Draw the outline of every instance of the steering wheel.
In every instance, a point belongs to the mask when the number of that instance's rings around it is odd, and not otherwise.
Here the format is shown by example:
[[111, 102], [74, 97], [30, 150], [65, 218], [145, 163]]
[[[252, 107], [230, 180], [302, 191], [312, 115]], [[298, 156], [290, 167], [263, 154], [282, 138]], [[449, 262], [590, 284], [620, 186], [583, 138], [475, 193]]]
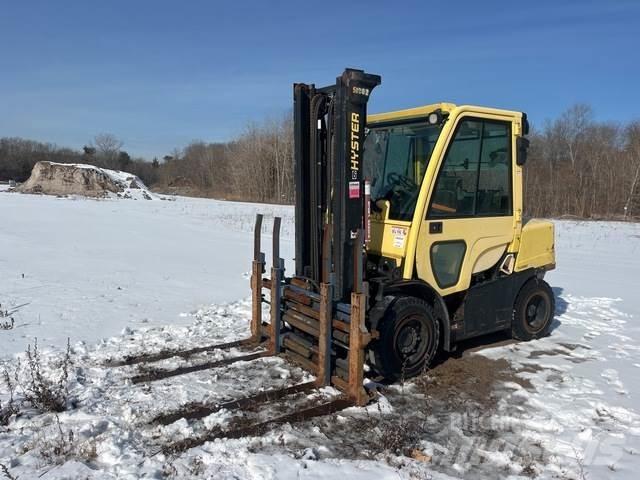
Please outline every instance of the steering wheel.
[[395, 172], [390, 172], [387, 176], [387, 183], [392, 187], [400, 187], [406, 191], [406, 193], [411, 193], [418, 189], [418, 186], [413, 180], [406, 176]]

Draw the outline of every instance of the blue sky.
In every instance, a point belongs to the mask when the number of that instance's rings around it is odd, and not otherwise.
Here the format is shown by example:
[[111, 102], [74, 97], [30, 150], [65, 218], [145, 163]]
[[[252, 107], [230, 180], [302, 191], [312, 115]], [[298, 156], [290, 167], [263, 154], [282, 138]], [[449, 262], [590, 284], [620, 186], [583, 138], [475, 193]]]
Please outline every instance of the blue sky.
[[196, 139], [211, 141], [228, 140], [242, 131], [247, 122], [285, 114], [291, 106], [291, 84], [296, 81], [328, 85], [348, 65], [382, 75], [383, 83], [371, 96], [371, 113], [442, 101], [479, 104], [527, 111], [534, 124], [540, 125], [575, 102], [589, 102], [600, 120], [625, 121], [640, 117], [640, 0], [503, 2], [491, 1], [371, 1], [367, 2], [187, 1], [0, 1], [0, 136], [20, 136], [80, 148], [99, 132], [112, 132], [125, 141], [125, 149], [134, 155], [161, 156]]

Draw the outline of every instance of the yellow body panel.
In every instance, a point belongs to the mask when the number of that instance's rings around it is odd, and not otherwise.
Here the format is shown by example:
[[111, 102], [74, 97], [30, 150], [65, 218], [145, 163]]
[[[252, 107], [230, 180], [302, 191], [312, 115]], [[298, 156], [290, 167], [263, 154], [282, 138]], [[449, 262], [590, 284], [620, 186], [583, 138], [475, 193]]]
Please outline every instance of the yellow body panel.
[[[517, 165], [515, 160], [517, 156], [516, 140], [523, 132], [521, 112], [474, 106], [458, 106], [448, 103], [439, 103], [421, 107], [368, 116], [367, 121], [369, 128], [388, 122], [425, 118], [429, 113], [439, 110], [449, 114], [435, 145], [421, 185], [412, 222], [406, 222], [388, 219], [388, 205], [382, 205], [382, 212], [371, 216], [371, 242], [368, 248], [372, 253], [395, 259], [402, 270], [402, 275], [404, 279], [419, 278], [430, 284], [442, 295], [468, 290], [472, 274], [486, 270], [496, 265], [505, 251], [517, 253], [516, 270], [534, 267], [539, 268], [553, 268], [553, 226], [548, 222], [533, 222], [526, 232], [522, 230], [522, 167]], [[511, 123], [512, 195], [512, 216], [454, 218], [426, 220], [427, 207], [435, 186], [437, 175], [458, 123], [468, 116]], [[441, 288], [434, 277], [431, 255], [435, 243], [463, 241], [466, 248], [457, 283]], [[429, 223], [433, 221], [442, 222], [442, 233], [435, 234], [429, 233]]]
[[393, 221], [389, 220], [387, 222], [371, 220], [371, 241], [368, 247], [370, 251], [375, 251], [385, 257], [396, 259], [396, 265], [400, 265], [406, 256], [407, 241], [411, 226], [410, 222]]
[[[438, 289], [441, 296], [465, 290], [469, 288], [472, 273], [483, 271], [495, 265], [507, 248], [513, 238], [512, 217], [493, 217], [491, 218], [474, 218], [452, 219], [444, 221], [443, 234], [435, 236], [428, 233], [428, 221], [421, 227], [418, 237], [418, 244], [415, 263], [418, 277]], [[465, 243], [466, 250], [457, 283], [447, 288], [440, 288], [437, 283], [432, 269], [430, 252], [434, 244], [445, 242], [457, 241], [462, 239]], [[496, 259], [487, 267], [487, 260], [491, 258]]]
[[551, 269], [555, 267], [554, 230], [553, 222], [535, 219], [532, 219], [527, 222], [522, 229], [519, 249], [516, 258], [515, 271], [521, 271], [530, 268], [540, 268]]
[[372, 212], [370, 221], [371, 229], [370, 242], [367, 249], [388, 258], [392, 258], [396, 260], [396, 265], [400, 266], [406, 256], [407, 245], [412, 222], [389, 219], [388, 213], [389, 209], [389, 201], [379, 201], [378, 206], [382, 211], [378, 213]]

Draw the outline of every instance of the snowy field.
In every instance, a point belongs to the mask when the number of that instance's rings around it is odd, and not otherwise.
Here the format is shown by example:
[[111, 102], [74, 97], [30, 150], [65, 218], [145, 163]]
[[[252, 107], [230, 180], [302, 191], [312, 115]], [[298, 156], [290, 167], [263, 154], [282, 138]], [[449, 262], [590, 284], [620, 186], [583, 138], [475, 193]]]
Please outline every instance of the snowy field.
[[[68, 338], [91, 342], [118, 334], [124, 329], [148, 325], [188, 325], [193, 319], [179, 315], [205, 305], [232, 301], [246, 296], [253, 248], [253, 225], [257, 211], [265, 214], [264, 230], [271, 228], [270, 215], [292, 216], [290, 207], [233, 203], [177, 197], [175, 201], [161, 200], [105, 200], [75, 199], [3, 193], [0, 198], [0, 218], [3, 222], [0, 237], [0, 301], [5, 309], [20, 307], [14, 316], [17, 328], [2, 335], [1, 353], [21, 353], [35, 336], [43, 346], [62, 346]], [[291, 256], [292, 242], [283, 242], [283, 255]], [[283, 234], [291, 236], [291, 224], [285, 224]]]
[[[69, 396], [64, 413], [42, 413], [27, 404], [0, 429], [0, 478], [116, 478], [315, 479], [336, 477], [363, 479], [481, 478], [636, 479], [640, 458], [640, 224], [557, 221], [557, 270], [547, 276], [557, 296], [556, 320], [550, 337], [529, 343], [484, 342], [465, 349], [459, 357], [445, 359], [423, 378], [406, 384], [379, 389], [379, 398], [364, 410], [354, 408], [326, 417], [276, 428], [260, 437], [212, 441], [181, 452], [164, 451], [165, 445], [202, 436], [239, 420], [224, 409], [196, 421], [177, 420], [166, 425], [153, 421], [157, 416], [195, 402], [213, 405], [267, 388], [285, 387], [309, 380], [307, 373], [276, 358], [266, 358], [149, 383], [134, 384], [129, 379], [146, 371], [144, 366], [109, 366], [109, 362], [140, 352], [156, 352], [168, 347], [190, 348], [247, 336], [249, 315], [248, 280], [255, 212], [266, 213], [265, 232], [270, 228], [272, 215], [283, 215], [283, 253], [290, 262], [293, 231], [291, 208], [182, 198], [173, 201], [91, 200], [0, 193], [0, 304], [16, 321], [13, 329], [0, 331], [0, 358], [13, 383], [17, 374], [16, 400], [21, 400], [30, 375], [24, 352], [37, 336], [47, 378], [59, 378], [66, 342], [70, 338], [72, 363], [68, 370]], [[232, 350], [156, 362], [155, 368], [168, 369], [219, 359], [239, 352]], [[336, 397], [334, 389], [325, 389], [311, 397], [290, 400], [301, 403]], [[5, 382], [0, 382], [0, 400], [6, 409], [10, 393]], [[252, 413], [257, 420], [274, 413], [273, 406]]]

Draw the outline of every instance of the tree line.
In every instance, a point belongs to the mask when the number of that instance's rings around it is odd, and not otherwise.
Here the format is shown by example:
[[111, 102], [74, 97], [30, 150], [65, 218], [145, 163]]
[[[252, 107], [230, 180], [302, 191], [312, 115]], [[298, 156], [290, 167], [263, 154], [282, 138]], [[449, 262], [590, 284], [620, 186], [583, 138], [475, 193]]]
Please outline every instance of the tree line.
[[580, 103], [571, 107], [556, 119], [545, 124], [543, 128], [530, 134], [531, 144], [527, 163], [525, 167], [525, 205], [527, 215], [547, 217], [572, 216], [582, 218], [608, 218], [619, 219], [633, 217], [640, 218], [640, 121], [636, 120], [627, 123], [599, 122], [594, 120], [592, 108]]
[[227, 143], [219, 143], [193, 142], [183, 149], [174, 151], [171, 155], [165, 156], [159, 167], [156, 188], [167, 193], [179, 193], [227, 199], [291, 204], [294, 200], [293, 132], [292, 120], [287, 115], [279, 119], [273, 119], [258, 123], [250, 123], [238, 137]]
[[[160, 192], [260, 202], [289, 203], [294, 202], [293, 131], [291, 117], [287, 115], [280, 118], [249, 124], [238, 137], [228, 142], [214, 143], [195, 141], [154, 161], [131, 157], [123, 148], [123, 143], [113, 135], [103, 134], [97, 136], [80, 150], [61, 148], [51, 144], [16, 138], [0, 138], [0, 180], [25, 181], [36, 161], [44, 160], [65, 163], [87, 163], [102, 167], [128, 171], [140, 177], [147, 185]], [[575, 216], [581, 218], [640, 218], [640, 121], [621, 123], [595, 121], [591, 107], [581, 104], [572, 106], [557, 118], [546, 122], [541, 128], [533, 128], [529, 136], [531, 144], [525, 170], [525, 215], [547, 217]]]

